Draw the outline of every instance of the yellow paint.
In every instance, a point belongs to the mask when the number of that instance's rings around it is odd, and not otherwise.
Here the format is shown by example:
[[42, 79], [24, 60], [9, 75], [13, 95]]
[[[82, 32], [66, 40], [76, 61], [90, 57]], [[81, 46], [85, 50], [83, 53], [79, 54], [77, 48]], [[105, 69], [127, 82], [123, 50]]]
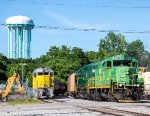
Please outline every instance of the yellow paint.
[[139, 100], [117, 100], [120, 102], [130, 103], [133, 102], [131, 103], [135, 102], [139, 102]]
[[47, 88], [52, 87], [54, 87], [54, 76], [52, 77], [49, 76], [51, 75], [37, 75], [35, 78], [33, 75], [32, 79], [33, 77], [33, 84], [32, 82], [33, 89], [40, 88], [49, 87]]
[[96, 89], [101, 88], [105, 89], [106, 88], [110, 88], [110, 86], [97, 86], [95, 87], [89, 87], [89, 89], [94, 89], [95, 88]]

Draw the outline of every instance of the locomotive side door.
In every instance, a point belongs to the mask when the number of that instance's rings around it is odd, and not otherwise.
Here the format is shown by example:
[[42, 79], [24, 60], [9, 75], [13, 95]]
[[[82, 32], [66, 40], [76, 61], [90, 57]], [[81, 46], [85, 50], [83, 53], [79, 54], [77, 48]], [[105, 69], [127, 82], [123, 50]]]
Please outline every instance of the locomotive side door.
[[106, 72], [105, 70], [106, 74], [106, 85], [109, 86], [111, 81], [111, 72], [112, 62], [111, 61], [107, 61], [106, 66]]
[[104, 62], [103, 65], [101, 72], [102, 74], [102, 79], [101, 77], [102, 81], [101, 79], [101, 85], [104, 86], [106, 85], [106, 62]]

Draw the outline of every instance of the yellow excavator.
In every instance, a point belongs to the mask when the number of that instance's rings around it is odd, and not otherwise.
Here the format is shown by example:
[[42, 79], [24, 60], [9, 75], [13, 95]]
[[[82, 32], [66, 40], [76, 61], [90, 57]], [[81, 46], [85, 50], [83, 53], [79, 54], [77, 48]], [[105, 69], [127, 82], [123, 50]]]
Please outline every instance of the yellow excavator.
[[24, 92], [25, 94], [25, 89], [23, 87], [20, 83], [20, 77], [18, 73], [14, 72], [14, 74], [10, 77], [7, 79], [7, 82], [5, 87], [4, 90], [0, 90], [0, 94], [2, 98], [2, 99], [8, 96], [12, 88], [14, 82], [16, 81], [17, 85], [18, 85], [18, 89], [19, 91], [18, 92], [23, 94]]

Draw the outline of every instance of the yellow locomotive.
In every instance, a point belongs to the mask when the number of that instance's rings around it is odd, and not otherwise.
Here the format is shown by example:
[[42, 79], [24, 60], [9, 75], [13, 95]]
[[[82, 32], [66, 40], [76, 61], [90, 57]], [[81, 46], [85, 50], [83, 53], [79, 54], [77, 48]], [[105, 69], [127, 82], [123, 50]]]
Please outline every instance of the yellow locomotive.
[[46, 68], [42, 67], [44, 68], [38, 68], [33, 71], [33, 75], [32, 80], [33, 78], [32, 83], [33, 93], [35, 98], [52, 98], [54, 95], [54, 74], [53, 70], [49, 69], [50, 68]]

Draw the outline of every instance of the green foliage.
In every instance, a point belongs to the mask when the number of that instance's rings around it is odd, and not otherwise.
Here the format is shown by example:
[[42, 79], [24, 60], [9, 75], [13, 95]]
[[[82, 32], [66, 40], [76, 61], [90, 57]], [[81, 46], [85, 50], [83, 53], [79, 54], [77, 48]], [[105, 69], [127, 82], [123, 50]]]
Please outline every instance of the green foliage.
[[88, 51], [85, 53], [91, 63], [96, 62], [100, 61], [99, 60], [98, 57], [98, 53], [94, 51]]
[[6, 75], [6, 73], [4, 72], [6, 72], [8, 60], [7, 57], [0, 53], [0, 82], [2, 83], [6, 81], [7, 80]]
[[28, 83], [31, 88], [32, 84], [32, 73], [35, 68], [37, 68], [38, 63], [35, 63], [35, 61], [31, 59], [9, 59], [9, 62], [7, 66], [7, 70], [6, 74], [7, 72], [7, 77], [13, 76], [12, 75], [14, 72], [15, 71], [19, 73], [21, 78], [22, 76], [22, 65], [21, 67], [20, 63], [25, 63], [28, 65], [24, 66], [24, 71], [23, 69], [24, 76], [23, 74], [24, 78], [23, 82], [24, 81], [25, 82], [28, 78], [29, 82], [30, 83]]
[[47, 55], [43, 55], [39, 58], [34, 59], [21, 59], [23, 58], [17, 59], [9, 59], [9, 62], [7, 66], [7, 77], [13, 76], [12, 75], [14, 71], [17, 71], [20, 75], [21, 77], [22, 73], [22, 67], [18, 64], [22, 63], [26, 63], [28, 65], [24, 66], [24, 83], [28, 78], [28, 84], [31, 88], [32, 84], [32, 73], [34, 69], [45, 66], [45, 67], [50, 68], [53, 70], [54, 70], [55, 77], [60, 81], [64, 83], [66, 83], [67, 77], [73, 72], [77, 70], [82, 66], [88, 63], [89, 63], [88, 57], [86, 55], [84, 51], [80, 48], [76, 47], [72, 48], [73, 49], [67, 47], [67, 46], [64, 45], [60, 47], [52, 46], [46, 54]]
[[150, 61], [148, 65], [147, 63], [147, 67], [148, 69], [146, 70], [150, 71]]
[[140, 64], [140, 66], [147, 66], [148, 61], [149, 63], [150, 55], [148, 51], [145, 51], [144, 46], [142, 41], [140, 40], [139, 39], [134, 41], [130, 43], [127, 43], [124, 36], [120, 34], [117, 35], [111, 32], [110, 34], [109, 32], [105, 38], [100, 40], [99, 47], [99, 52], [98, 56], [100, 60], [103, 59], [110, 57], [114, 55], [121, 54], [125, 54], [125, 53], [138, 60]]
[[137, 40], [130, 43], [126, 42], [125, 36], [124, 36], [120, 34], [116, 34], [112, 32], [110, 32], [103, 39], [102, 38], [98, 44], [99, 48], [98, 52], [92, 51], [90, 51], [84, 52], [83, 49], [76, 47], [71, 48], [64, 45], [60, 47], [54, 46], [50, 47], [50, 48], [46, 54], [39, 57], [40, 58], [32, 59], [26, 59], [22, 58], [16, 59], [8, 59], [2, 54], [0, 54], [0, 82], [6, 81], [7, 77], [13, 76], [12, 75], [14, 71], [20, 72], [19, 73], [21, 77], [22, 73], [22, 67], [18, 64], [20, 63], [24, 63], [28, 64], [24, 67], [24, 83], [28, 78], [29, 83], [28, 83], [31, 88], [32, 84], [32, 73], [34, 69], [45, 66], [45, 67], [50, 68], [54, 70], [55, 78], [64, 83], [66, 83], [67, 77], [72, 73], [76, 71], [81, 67], [86, 64], [92, 63], [93, 62], [97, 62], [117, 54], [124, 54], [126, 53], [131, 56], [135, 58], [140, 62], [140, 66], [146, 66], [150, 68], [150, 54], [149, 52], [144, 50], [144, 46], [142, 41], [141, 43], [141, 40]]
[[140, 66], [148, 67], [149, 72], [150, 70], [150, 53], [148, 51], [144, 51], [144, 54], [143, 52], [140, 58]]
[[55, 77], [59, 80], [63, 81], [64, 82], [66, 81], [68, 76], [73, 72], [75, 71], [80, 67], [89, 62], [89, 61], [82, 49], [75, 47], [71, 49], [72, 48], [67, 48], [67, 46], [55, 47], [57, 46], [52, 46], [49, 51], [48, 53], [47, 51], [47, 56], [49, 57], [48, 60], [49, 58], [48, 62], [45, 63], [45, 66], [52, 69], [53, 70], [54, 70]]
[[100, 40], [99, 47], [99, 59], [103, 59], [113, 56], [117, 54], [122, 54], [126, 53], [127, 42], [126, 42], [125, 38], [126, 37], [120, 34], [117, 35], [112, 32], [110, 32], [110, 34], [109, 32], [105, 38]]
[[0, 69], [0, 83], [5, 83], [7, 79], [6, 75], [4, 70]]
[[12, 101], [8, 102], [8, 105], [12, 106], [21, 105], [26, 105], [29, 104], [27, 105], [34, 104], [39, 104], [43, 103], [43, 102], [39, 100], [30, 99], [28, 100], [20, 100]]
[[142, 59], [141, 55], [142, 56], [144, 54], [145, 50], [144, 51], [144, 46], [142, 41], [138, 39], [138, 40], [132, 42], [127, 45], [127, 54], [128, 54], [133, 57], [135, 58], [140, 62], [142, 62], [141, 58]]
[[7, 66], [8, 59], [7, 58], [7, 57], [0, 53], [0, 60], [1, 64], [0, 65], [3, 65], [1, 66], [0, 67], [2, 68], [0, 69], [6, 70]]

